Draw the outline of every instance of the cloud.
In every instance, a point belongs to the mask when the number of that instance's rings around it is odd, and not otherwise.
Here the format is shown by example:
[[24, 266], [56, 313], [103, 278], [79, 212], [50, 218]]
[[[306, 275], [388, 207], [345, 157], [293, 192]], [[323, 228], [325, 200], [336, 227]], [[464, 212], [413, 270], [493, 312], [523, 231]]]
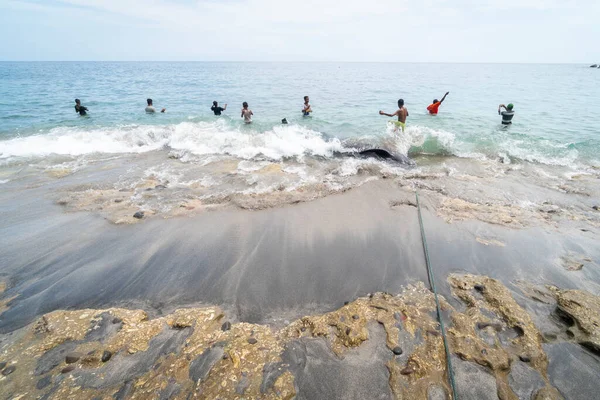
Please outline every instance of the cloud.
[[[268, 0], [19, 0], [0, 0], [0, 5], [10, 17], [0, 17], [0, 33], [20, 31], [6, 49], [0, 49], [0, 59], [25, 54], [30, 58], [49, 53], [60, 59], [88, 59], [95, 56], [103, 59], [204, 60], [273, 60], [404, 61], [555, 61], [558, 54], [579, 54], [573, 61], [583, 60], [590, 52], [582, 43], [599, 31], [593, 17], [600, 6], [591, 0], [524, 0], [517, 2], [500, 2], [488, 0], [380, 0], [373, 2], [362, 0], [315, 0], [293, 1]], [[493, 46], [501, 32], [512, 32], [520, 38], [511, 44], [512, 51], [501, 54]], [[79, 30], [86, 39], [87, 48], [69, 48], [61, 43], [70, 40], [72, 30]], [[28, 44], [39, 43], [39, 47], [20, 49], [18, 41]], [[541, 47], [548, 40], [554, 40], [553, 46]], [[532, 46], [536, 46], [534, 57], [528, 58]]]

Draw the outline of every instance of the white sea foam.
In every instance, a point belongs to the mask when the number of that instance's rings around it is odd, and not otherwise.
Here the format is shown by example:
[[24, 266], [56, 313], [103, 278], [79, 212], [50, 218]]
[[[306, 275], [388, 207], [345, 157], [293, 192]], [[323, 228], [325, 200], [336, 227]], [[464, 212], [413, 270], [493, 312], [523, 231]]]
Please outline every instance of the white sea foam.
[[575, 149], [568, 150], [561, 155], [552, 155], [545, 152], [541, 149], [539, 149], [528, 147], [520, 141], [515, 141], [503, 143], [509, 156], [522, 160], [541, 164], [561, 166], [573, 166], [577, 161], [579, 157], [579, 152]]
[[[90, 155], [94, 160], [99, 155], [135, 154], [165, 149], [171, 157], [178, 158], [183, 162], [210, 163], [213, 157], [229, 156], [244, 160], [278, 162], [293, 158], [302, 163], [306, 156], [332, 157], [336, 153], [353, 152], [353, 146], [348, 140], [345, 145], [337, 138], [327, 138], [320, 132], [296, 125], [276, 126], [263, 132], [233, 126], [226, 120], [220, 119], [214, 122], [188, 121], [170, 125], [130, 125], [86, 130], [76, 127], [58, 127], [37, 135], [0, 141], [0, 164], [5, 165], [16, 160], [43, 158], [51, 155], [80, 157]], [[488, 138], [489, 142], [485, 146], [459, 138], [453, 132], [416, 125], [407, 127], [405, 132], [397, 132], [394, 125], [389, 124], [385, 135], [363, 138], [373, 147], [379, 147], [401, 154], [429, 154], [448, 155], [482, 160], [500, 158], [507, 164], [516, 159], [551, 165], [572, 166], [579, 161], [579, 152], [575, 149], [545, 141], [535, 144], [524, 137], [501, 134]], [[250, 168], [258, 168], [258, 165], [240, 164], [240, 171]]]
[[396, 151], [406, 156], [411, 148], [422, 148], [424, 153], [438, 153], [445, 150], [450, 153], [453, 147], [456, 138], [454, 134], [450, 132], [416, 125], [407, 127], [405, 132], [396, 132], [394, 124], [389, 124], [386, 132], [389, 138], [392, 138], [392, 142]]
[[152, 151], [167, 147], [176, 151], [198, 155], [213, 154], [226, 154], [245, 159], [250, 159], [259, 156], [274, 160], [296, 157], [301, 158], [306, 155], [331, 156], [336, 151], [344, 151], [343, 147], [338, 139], [327, 140], [318, 132], [295, 125], [276, 127], [263, 133], [234, 130], [228, 127], [223, 123], [183, 122], [175, 125], [159, 126], [125, 126], [84, 131], [79, 128], [57, 127], [43, 134], [0, 141], [0, 158], [23, 157], [44, 157], [52, 154], [77, 156], [86, 154], [101, 153], [119, 154], [124, 153], [140, 153]]

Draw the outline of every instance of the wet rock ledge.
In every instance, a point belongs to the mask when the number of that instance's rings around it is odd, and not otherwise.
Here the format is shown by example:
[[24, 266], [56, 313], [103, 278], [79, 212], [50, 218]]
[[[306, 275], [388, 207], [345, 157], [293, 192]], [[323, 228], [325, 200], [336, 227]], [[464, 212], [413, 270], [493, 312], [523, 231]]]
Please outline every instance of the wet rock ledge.
[[[264, 325], [232, 321], [219, 307], [179, 309], [166, 316], [150, 320], [144, 311], [115, 308], [100, 310], [57, 311], [44, 315], [31, 325], [0, 338], [0, 393], [2, 398], [23, 399], [128, 399], [132, 398], [189, 399], [291, 399], [328, 398], [449, 399], [451, 391], [447, 384], [446, 360], [432, 293], [421, 283], [407, 286], [400, 294], [374, 293], [357, 299], [332, 312], [300, 318], [279, 329]], [[476, 275], [452, 275], [448, 279], [454, 299], [451, 304], [441, 297], [458, 390], [462, 399], [563, 399], [563, 390], [549, 372], [548, 340], [536, 326], [530, 314], [516, 302], [509, 290], [497, 280]], [[561, 314], [570, 333], [565, 339], [597, 353], [600, 346], [600, 298], [587, 292], [541, 287], [547, 308]]]

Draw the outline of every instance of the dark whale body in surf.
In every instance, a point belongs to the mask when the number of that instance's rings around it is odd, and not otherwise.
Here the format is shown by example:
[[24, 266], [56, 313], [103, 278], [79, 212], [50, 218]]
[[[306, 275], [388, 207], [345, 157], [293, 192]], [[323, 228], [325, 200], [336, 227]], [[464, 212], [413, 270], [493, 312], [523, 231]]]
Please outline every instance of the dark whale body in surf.
[[359, 156], [367, 158], [372, 158], [387, 159], [395, 161], [405, 165], [415, 165], [414, 161], [408, 157], [402, 154], [393, 154], [383, 149], [374, 148], [372, 149], [368, 149], [358, 152]]

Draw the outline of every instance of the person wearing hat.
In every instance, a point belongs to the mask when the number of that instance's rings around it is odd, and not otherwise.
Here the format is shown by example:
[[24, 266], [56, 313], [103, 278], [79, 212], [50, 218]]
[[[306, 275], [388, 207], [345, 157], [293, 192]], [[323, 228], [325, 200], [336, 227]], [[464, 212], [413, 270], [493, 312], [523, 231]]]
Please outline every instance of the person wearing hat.
[[[498, 108], [498, 114], [502, 116], [502, 124], [504, 125], [508, 125], [512, 124], [512, 120], [514, 116], [515, 113], [513, 109], [514, 107], [512, 103], [508, 104], [509, 105], [500, 104]], [[506, 111], [501, 111], [502, 108], [506, 109], [504, 110]]]

